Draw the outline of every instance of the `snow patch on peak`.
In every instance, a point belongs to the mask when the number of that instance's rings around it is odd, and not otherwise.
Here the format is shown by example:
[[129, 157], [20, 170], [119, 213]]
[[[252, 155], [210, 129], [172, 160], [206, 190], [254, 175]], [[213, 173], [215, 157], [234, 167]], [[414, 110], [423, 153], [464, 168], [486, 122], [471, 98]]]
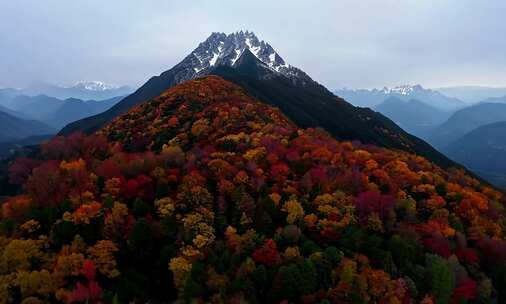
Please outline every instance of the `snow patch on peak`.
[[417, 84], [418, 85], [402, 85], [394, 87], [384, 87], [383, 89], [379, 90], [381, 93], [388, 94], [397, 94], [401, 95], [406, 96], [412, 95], [414, 92], [421, 91], [425, 90], [422, 86]]
[[304, 83], [313, 80], [303, 72], [292, 66], [286, 63], [272, 47], [269, 43], [259, 39], [253, 32], [247, 31], [238, 31], [227, 35], [224, 33], [213, 33], [204, 41], [199, 44], [197, 48], [180, 63], [181, 73], [179, 80], [186, 80], [203, 75], [211, 71], [212, 68], [219, 66], [234, 66], [245, 50], [249, 50], [253, 55], [266, 65], [268, 69], [274, 72], [279, 73], [295, 81], [300, 80]]
[[234, 58], [231, 59], [231, 62], [233, 66], [235, 63], [239, 58], [242, 53], [239, 49], [236, 49], [234, 50], [236, 54]]
[[270, 62], [274, 62], [275, 60], [276, 53], [274, 51], [273, 53], [269, 55], [269, 60]]
[[120, 88], [119, 87], [119, 86], [111, 84], [108, 84], [104, 82], [100, 81], [78, 81], [73, 85], [65, 88], [75, 88], [82, 89], [90, 91], [103, 91]]
[[261, 52], [261, 47], [257, 46], [253, 47], [250, 47], [249, 49], [258, 59], [259, 55], [260, 50]]
[[194, 52], [195, 53], [192, 53], [197, 59], [202, 65], [202, 59], [199, 57], [201, 56], [199, 56]]
[[210, 66], [214, 66], [216, 63], [219, 57], [219, 53], [213, 53], [213, 56], [209, 62]]
[[234, 65], [246, 48], [249, 49], [252, 54], [274, 71], [282, 73], [289, 67], [270, 45], [264, 41], [259, 40], [253, 32], [247, 31], [238, 31], [228, 35], [221, 33], [212, 33], [210, 37], [200, 45], [193, 53], [198, 60], [198, 67], [193, 67], [194, 72], [198, 72], [211, 67], [219, 65]]

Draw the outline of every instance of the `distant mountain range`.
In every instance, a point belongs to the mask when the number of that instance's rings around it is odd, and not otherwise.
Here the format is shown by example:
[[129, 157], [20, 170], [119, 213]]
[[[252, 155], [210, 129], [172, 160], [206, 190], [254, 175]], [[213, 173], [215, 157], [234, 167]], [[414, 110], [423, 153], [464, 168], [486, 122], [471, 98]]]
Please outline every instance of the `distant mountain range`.
[[450, 87], [436, 88], [436, 90], [447, 96], [454, 97], [459, 99], [467, 103], [475, 103], [480, 102], [488, 98], [495, 97], [501, 97], [506, 96], [506, 87], [496, 87], [474, 86], [456, 86], [454, 87]]
[[23, 138], [35, 135], [41, 135], [54, 134], [56, 130], [45, 124], [35, 120], [25, 120], [0, 111], [0, 142], [6, 142]]
[[100, 81], [80, 81], [73, 85], [69, 86], [64, 86], [45, 83], [35, 83], [21, 90], [21, 94], [30, 96], [45, 95], [61, 99], [75, 98], [85, 100], [98, 100], [109, 99], [114, 97], [127, 95], [133, 92], [132, 88], [128, 86], [120, 86], [108, 84]]
[[30, 96], [24, 95], [20, 95], [11, 99], [5, 106], [15, 111], [33, 119], [41, 120], [45, 117], [56, 111], [58, 108], [64, 104], [64, 101], [57, 98], [45, 95]]
[[70, 123], [86, 117], [92, 116], [107, 110], [125, 97], [123, 96], [118, 96], [109, 99], [97, 101], [95, 100], [82, 100], [74, 98], [66, 99], [59, 108], [42, 119], [44, 121], [51, 122], [52, 125], [55, 125], [61, 128]]
[[364, 89], [342, 89], [334, 91], [336, 95], [347, 100], [356, 106], [367, 107], [375, 107], [390, 97], [394, 97], [406, 101], [412, 100], [413, 99], [418, 100], [430, 106], [443, 111], [453, 111], [465, 107], [467, 104], [456, 98], [446, 96], [437, 91], [424, 88], [420, 85], [403, 85], [391, 88], [387, 87], [380, 89], [374, 89], [370, 90]]
[[16, 98], [21, 96], [26, 97], [30, 97], [45, 96], [49, 98], [64, 100], [71, 98], [85, 100], [101, 100], [110, 99], [119, 96], [125, 96], [133, 92], [133, 89], [127, 86], [117, 86], [98, 81], [81, 81], [71, 86], [64, 86], [45, 83], [34, 83], [25, 88], [20, 88], [16, 89], [12, 88], [6, 88], [0, 89], [0, 105], [9, 108], [16, 108]]
[[430, 143], [437, 147], [442, 149], [474, 129], [495, 122], [506, 121], [506, 104], [496, 103], [481, 103], [463, 109], [456, 112], [445, 122], [436, 128], [428, 139]]
[[505, 96], [495, 97], [490, 97], [483, 100], [478, 103], [502, 103], [506, 104], [506, 94]]
[[63, 100], [55, 97], [44, 95], [33, 96], [9, 94], [0, 99], [0, 110], [6, 113], [16, 117], [28, 120], [37, 120], [58, 130], [67, 124], [76, 120], [103, 112], [108, 109], [124, 97], [118, 96], [109, 99], [97, 101], [95, 100], [83, 100], [75, 98], [70, 98]]
[[456, 112], [443, 123], [432, 130], [426, 138], [428, 142], [454, 160], [462, 164], [497, 186], [506, 189], [506, 151], [505, 147], [506, 139], [506, 103], [491, 103], [486, 101], [501, 101], [505, 98], [489, 98], [482, 102], [463, 109]]
[[381, 103], [373, 108], [374, 110], [379, 112], [391, 119], [406, 131], [414, 135], [425, 139], [431, 134], [432, 130], [445, 121], [451, 114], [451, 113], [438, 109], [416, 99], [404, 100], [397, 97], [389, 97]]
[[[339, 98], [313, 80], [301, 70], [286, 63], [276, 51], [267, 43], [259, 40], [252, 32], [238, 32], [232, 34], [214, 33], [178, 64], [159, 76], [153, 77], [136, 91], [105, 112], [70, 124], [60, 131], [61, 136], [77, 132], [94, 132], [135, 105], [158, 96], [166, 90], [186, 80], [196, 78], [208, 74], [218, 75], [241, 86], [250, 94], [270, 104], [280, 108], [288, 117], [302, 127], [323, 127], [338, 139], [351, 140], [358, 140], [364, 143], [403, 150], [423, 155], [443, 167], [459, 166], [421, 140], [407, 133], [386, 117], [369, 109], [358, 108]], [[429, 92], [424, 95], [432, 96], [435, 101], [439, 95], [435, 92]], [[453, 100], [447, 98], [449, 105]], [[415, 91], [419, 92], [418, 86]]]
[[0, 92], [0, 159], [10, 154], [11, 151], [27, 144], [36, 144], [52, 135], [56, 134], [62, 127], [69, 123], [79, 119], [100, 113], [108, 109], [124, 97], [120, 96], [100, 101], [71, 98], [64, 100], [44, 95], [31, 96], [25, 95], [20, 95], [22, 91], [13, 89], [2, 89]]
[[467, 166], [467, 167], [496, 185], [506, 188], [506, 121], [502, 121], [481, 126], [464, 135], [444, 148], [444, 152], [454, 160]]
[[3, 112], [8, 114], [12, 116], [14, 116], [20, 118], [28, 118], [28, 116], [23, 114], [24, 113], [20, 113], [8, 108], [1, 105], [0, 106], [0, 112]]

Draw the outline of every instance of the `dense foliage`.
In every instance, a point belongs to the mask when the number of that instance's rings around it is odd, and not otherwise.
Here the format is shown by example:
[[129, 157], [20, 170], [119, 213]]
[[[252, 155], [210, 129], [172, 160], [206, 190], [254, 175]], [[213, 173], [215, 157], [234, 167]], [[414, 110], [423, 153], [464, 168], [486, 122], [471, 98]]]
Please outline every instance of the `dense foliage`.
[[0, 260], [0, 303], [88, 302], [137, 303], [181, 301], [247, 303], [488, 303], [495, 300], [506, 301], [506, 278], [505, 203], [503, 195], [456, 170], [444, 171], [421, 157], [403, 152], [335, 140], [321, 130], [297, 128], [277, 110], [247, 96], [239, 87], [214, 75], [182, 84], [135, 108], [92, 136], [76, 135], [55, 138], [41, 147], [41, 155], [38, 159], [19, 158], [9, 169], [10, 182], [23, 185], [25, 193], [5, 200], [1, 207]]

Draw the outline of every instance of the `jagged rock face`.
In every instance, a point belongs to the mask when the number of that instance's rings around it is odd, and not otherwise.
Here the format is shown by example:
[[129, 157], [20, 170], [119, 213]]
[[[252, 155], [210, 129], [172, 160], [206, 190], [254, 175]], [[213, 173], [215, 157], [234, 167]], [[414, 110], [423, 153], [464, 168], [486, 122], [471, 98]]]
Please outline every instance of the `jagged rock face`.
[[283, 59], [267, 42], [259, 40], [257, 36], [252, 32], [245, 32], [241, 31], [227, 35], [223, 33], [213, 33], [180, 63], [176, 67], [181, 68], [179, 73], [175, 77], [176, 82], [180, 82], [208, 74], [214, 68], [220, 66], [234, 66], [243, 54], [245, 50], [249, 50], [252, 54], [265, 64], [268, 68], [289, 78], [293, 81], [313, 81], [310, 77], [302, 71], [286, 63]]
[[220, 33], [214, 33], [205, 41], [198, 46], [190, 55], [195, 57], [200, 64], [200, 67], [196, 67], [195, 70], [204, 69], [207, 67], [218, 65], [225, 65], [232, 66], [246, 49], [250, 50], [256, 57], [273, 69], [280, 72], [282, 67], [288, 68], [289, 66], [275, 51], [268, 43], [259, 40], [253, 32], [238, 32], [227, 35]]

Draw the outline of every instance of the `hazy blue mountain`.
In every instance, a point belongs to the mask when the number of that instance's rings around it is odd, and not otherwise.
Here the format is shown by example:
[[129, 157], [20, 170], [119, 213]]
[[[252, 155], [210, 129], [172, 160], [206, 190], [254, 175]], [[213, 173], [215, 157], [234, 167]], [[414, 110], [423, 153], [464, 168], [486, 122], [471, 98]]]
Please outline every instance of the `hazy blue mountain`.
[[4, 107], [6, 113], [25, 119], [34, 119], [45, 123], [56, 129], [60, 129], [67, 124], [80, 119], [98, 114], [107, 110], [123, 98], [123, 96], [119, 96], [104, 100], [99, 101], [91, 100], [84, 100], [73, 98], [62, 100], [57, 98], [44, 95], [32, 96], [20, 95], [13, 98], [9, 104], [9, 108]]
[[506, 189], [506, 121], [502, 121], [481, 126], [466, 134], [450, 144], [443, 150], [447, 155], [456, 161], [462, 164], [491, 182]]
[[44, 95], [30, 96], [25, 95], [21, 95], [13, 98], [9, 108], [17, 112], [22, 113], [27, 116], [35, 119], [43, 121], [45, 116], [46, 117], [54, 112], [64, 104], [64, 101], [57, 98]]
[[334, 92], [336, 95], [345, 99], [357, 106], [368, 107], [374, 107], [391, 97], [395, 97], [405, 101], [415, 99], [420, 101], [440, 110], [447, 111], [453, 111], [466, 106], [466, 104], [457, 98], [446, 96], [437, 91], [424, 88], [420, 85], [403, 85], [391, 88], [387, 87], [380, 89], [374, 89], [370, 90], [364, 89], [359, 89], [355, 90], [345, 89], [338, 90]]
[[397, 97], [389, 97], [381, 103], [373, 108], [389, 118], [406, 131], [414, 135], [422, 138], [426, 138], [434, 128], [445, 121], [451, 114], [451, 113], [438, 109], [416, 99], [407, 100], [403, 100]]
[[346, 100], [356, 106], [373, 108], [381, 103], [390, 97], [385, 94], [380, 90], [372, 89], [374, 90], [360, 89], [350, 89], [344, 88], [339, 90], [334, 91], [334, 94]]
[[55, 97], [61, 99], [75, 98], [85, 100], [98, 100], [109, 99], [118, 96], [123, 96], [132, 93], [133, 89], [127, 86], [117, 86], [98, 81], [82, 81], [70, 86], [65, 86], [43, 83], [35, 83], [23, 89], [23, 94], [31, 96], [44, 95]]
[[506, 87], [495, 87], [473, 86], [458, 86], [454, 87], [447, 87], [434, 89], [445, 95], [452, 97], [454, 97], [469, 103], [475, 103], [480, 102], [488, 98], [495, 97], [501, 97], [506, 95]]
[[41, 122], [33, 120], [25, 120], [11, 115], [4, 112], [0, 112], [0, 141], [4, 142], [27, 137], [35, 135], [41, 135], [54, 134], [56, 130], [45, 124]]
[[450, 144], [469, 132], [481, 126], [495, 122], [506, 121], [506, 104], [496, 103], [481, 103], [463, 109], [456, 112], [445, 122], [436, 128], [429, 137], [428, 141], [436, 147], [442, 148]]
[[[19, 110], [18, 113], [23, 114], [27, 108], [31, 108], [33, 102], [37, 103], [44, 102], [49, 108], [43, 109], [46, 113], [31, 115], [31, 117], [44, 116], [45, 114], [55, 110], [60, 102], [58, 100], [72, 99], [89, 100], [105, 100], [114, 98], [118, 96], [125, 96], [133, 92], [133, 89], [127, 86], [117, 86], [111, 85], [98, 81], [83, 81], [67, 87], [44, 83], [36, 83], [22, 89], [4, 88], [0, 90], [0, 105], [11, 110]], [[35, 112], [33, 110], [28, 109], [28, 112]]]
[[479, 102], [480, 103], [505, 103], [506, 105], [506, 96], [501, 96], [499, 97], [490, 97]]
[[0, 89], [0, 106], [2, 106], [6, 108], [9, 108], [11, 104], [13, 98], [17, 96], [22, 95], [22, 93], [20, 90], [9, 88], [3, 88], [5, 89]]
[[0, 111], [11, 115], [20, 118], [25, 119], [29, 119], [29, 117], [28, 116], [23, 114], [23, 113], [18, 112], [8, 108], [2, 105], [0, 105]]
[[86, 117], [92, 116], [107, 110], [113, 106], [123, 98], [123, 96], [119, 96], [110, 99], [98, 101], [92, 100], [83, 101], [83, 100], [72, 98], [64, 100], [63, 104], [53, 112], [41, 119], [45, 121], [58, 128], [60, 128], [70, 123]]

